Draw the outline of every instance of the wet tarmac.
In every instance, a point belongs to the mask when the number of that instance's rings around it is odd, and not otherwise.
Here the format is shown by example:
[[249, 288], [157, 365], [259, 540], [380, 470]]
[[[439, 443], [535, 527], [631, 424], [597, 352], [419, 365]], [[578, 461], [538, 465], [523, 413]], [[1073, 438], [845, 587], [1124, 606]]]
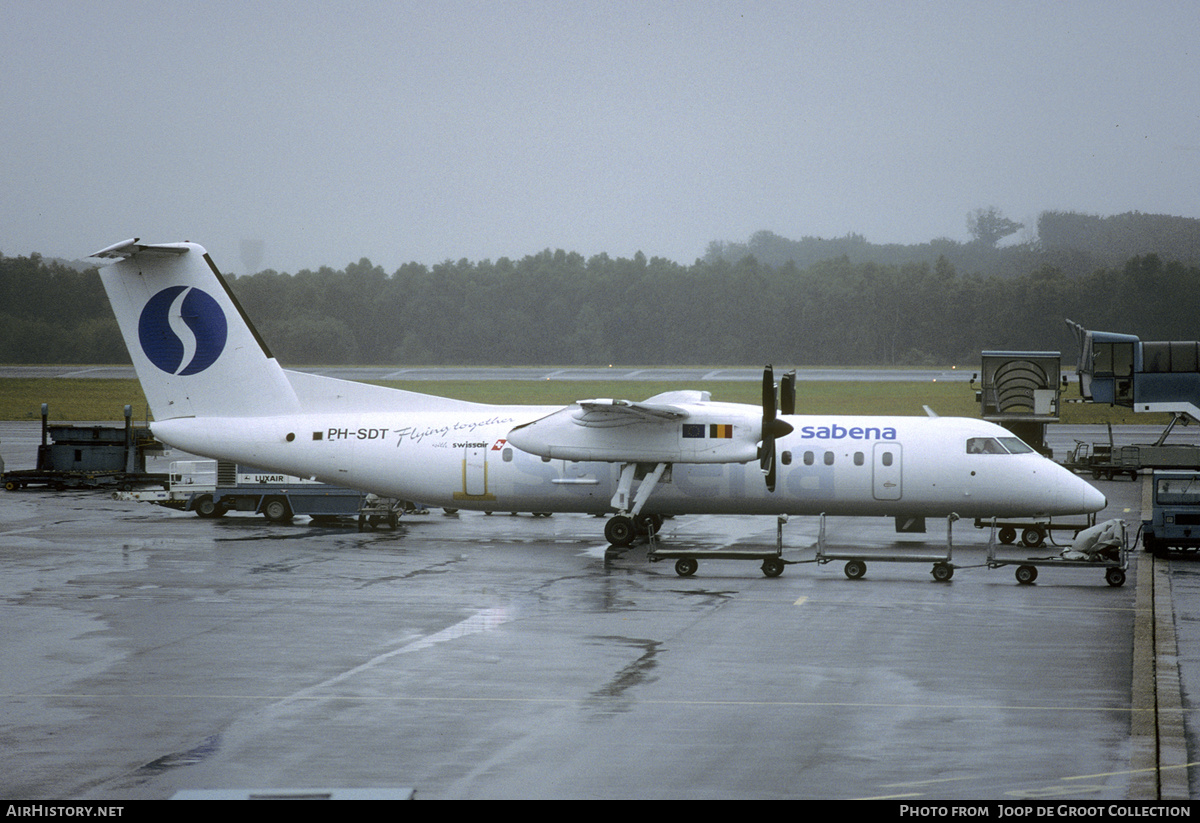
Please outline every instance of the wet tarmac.
[[[1034, 585], [1018, 585], [1010, 568], [986, 568], [986, 532], [961, 521], [954, 527], [954, 578], [936, 583], [924, 565], [871, 563], [863, 580], [848, 580], [839, 563], [792, 562], [779, 578], [765, 578], [755, 562], [703, 561], [695, 577], [678, 578], [669, 562], [649, 563], [645, 544], [613, 553], [602, 538], [603, 520], [584, 516], [433, 512], [405, 517], [395, 531], [318, 526], [301, 517], [283, 526], [246, 513], [208, 520], [98, 493], [0, 492], [0, 611], [5, 629], [0, 644], [0, 794], [8, 798], [163, 799], [188, 790], [337, 787], [384, 791], [409, 786], [419, 798], [707, 798], [1116, 799], [1153, 797], [1153, 761], [1144, 721], [1154, 713], [1137, 679], [1138, 625], [1152, 617], [1142, 582], [1158, 574], [1175, 590], [1180, 665], [1175, 719], [1188, 718], [1197, 633], [1192, 626], [1198, 576], [1183, 562], [1157, 572], [1148, 557], [1135, 557], [1125, 586], [1111, 588], [1098, 568], [1045, 568]], [[702, 549], [775, 547], [772, 518], [693, 516], [667, 521], [662, 545]], [[863, 548], [894, 546], [892, 522], [880, 519], [831, 519], [830, 542]], [[1098, 481], [1111, 503], [1102, 518], [1140, 519], [1141, 482]], [[787, 560], [813, 560], [817, 519], [793, 518], [782, 531]], [[35, 424], [0, 424], [0, 451], [16, 469], [39, 432]], [[928, 552], [945, 534], [933, 523], [927, 536], [907, 536], [905, 550]]]

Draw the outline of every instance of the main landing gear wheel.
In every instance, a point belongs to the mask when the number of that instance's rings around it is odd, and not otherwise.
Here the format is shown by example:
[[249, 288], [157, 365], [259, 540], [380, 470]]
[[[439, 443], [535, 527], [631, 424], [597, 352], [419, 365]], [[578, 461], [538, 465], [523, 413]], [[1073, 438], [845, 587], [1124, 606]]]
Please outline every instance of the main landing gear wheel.
[[784, 569], [784, 564], [782, 560], [777, 558], [767, 558], [763, 560], [761, 570], [765, 576], [771, 578], [780, 576]]
[[621, 548], [631, 545], [636, 536], [636, 529], [632, 518], [625, 515], [616, 515], [607, 521], [604, 532], [605, 537], [611, 545]]
[[698, 562], [695, 558], [689, 557], [678, 558], [675, 564], [675, 570], [677, 574], [682, 577], [689, 577], [695, 574], [698, 568]]
[[1020, 584], [1032, 584], [1036, 579], [1038, 575], [1038, 571], [1036, 567], [1031, 565], [1021, 565], [1016, 569], [1015, 576], [1017, 580]]
[[844, 567], [844, 573], [849, 579], [856, 580], [861, 578], [865, 575], [866, 569], [866, 563], [860, 560], [848, 560]]
[[1105, 576], [1106, 582], [1113, 587], [1119, 587], [1123, 585], [1126, 579], [1126, 573], [1121, 569], [1116, 567], [1107, 569]]
[[931, 573], [934, 579], [939, 582], [945, 582], [950, 580], [953, 575], [953, 567], [947, 563], [936, 563], [932, 568]]

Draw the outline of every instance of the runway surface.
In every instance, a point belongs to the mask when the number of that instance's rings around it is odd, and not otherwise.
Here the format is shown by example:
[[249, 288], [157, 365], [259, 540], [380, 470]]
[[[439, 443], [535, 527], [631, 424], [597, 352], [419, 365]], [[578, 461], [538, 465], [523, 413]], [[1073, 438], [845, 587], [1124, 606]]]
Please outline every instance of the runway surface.
[[[634, 380], [657, 381], [725, 381], [756, 382], [762, 380], [763, 370], [759, 368], [611, 367], [607, 368], [456, 367], [403, 368], [387, 367], [319, 367], [298, 370], [330, 377], [362, 381], [483, 380], [550, 380], [573, 381]], [[974, 373], [968, 369], [937, 368], [873, 369], [797, 369], [797, 379], [801, 381], [840, 381], [895, 382], [969, 381]], [[63, 378], [132, 379], [136, 377], [132, 366], [0, 366], [0, 378]], [[776, 369], [780, 375], [786, 369]]]
[[[183, 790], [338, 787], [374, 790], [413, 788], [418, 798], [705, 798], [1116, 799], [1148, 797], [1145, 721], [1154, 709], [1138, 696], [1135, 628], [1151, 615], [1141, 599], [1155, 564], [1137, 557], [1124, 587], [1109, 587], [1098, 568], [1043, 568], [1035, 585], [1017, 585], [1012, 568], [986, 568], [987, 531], [955, 523], [952, 580], [935, 583], [926, 565], [871, 563], [863, 580], [848, 580], [839, 563], [795, 562], [771, 580], [751, 562], [703, 561], [695, 577], [678, 578], [669, 562], [649, 563], [645, 544], [614, 553], [602, 538], [603, 520], [582, 516], [436, 511], [404, 518], [396, 531], [324, 527], [302, 518], [284, 526], [244, 513], [211, 520], [87, 492], [0, 492], [0, 615], [6, 627], [0, 645], [0, 794], [8, 798], [163, 799]], [[691, 516], [667, 521], [664, 547], [773, 549], [777, 532], [772, 518]], [[1195, 653], [1195, 574], [1187, 563], [1172, 560], [1159, 571], [1174, 588], [1180, 658]], [[830, 542], [859, 549], [895, 549], [891, 520], [830, 520]], [[1103, 518], [1140, 519], [1141, 482], [1097, 482], [1110, 500]], [[36, 445], [38, 424], [0, 423], [0, 453], [17, 469]], [[783, 528], [786, 559], [812, 561], [818, 521], [796, 517]], [[904, 551], [944, 550], [944, 526], [933, 522], [927, 535], [906, 538]], [[1196, 678], [1185, 663], [1175, 719], [1189, 719]], [[1093, 432], [1054, 431], [1061, 442]], [[1187, 763], [1190, 728], [1177, 764]]]

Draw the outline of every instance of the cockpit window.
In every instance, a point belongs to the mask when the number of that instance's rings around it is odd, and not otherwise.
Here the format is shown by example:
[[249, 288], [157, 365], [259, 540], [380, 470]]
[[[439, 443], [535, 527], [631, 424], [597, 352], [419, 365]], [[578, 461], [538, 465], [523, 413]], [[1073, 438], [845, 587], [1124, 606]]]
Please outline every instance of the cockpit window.
[[1004, 437], [999, 439], [1009, 452], [1013, 454], [1029, 453], [1035, 450], [1017, 437]]
[[984, 437], [976, 437], [967, 439], [967, 446], [966, 450], [968, 454], [1017, 454], [1033, 452], [1032, 448], [1016, 437], [1004, 437], [1000, 438]]

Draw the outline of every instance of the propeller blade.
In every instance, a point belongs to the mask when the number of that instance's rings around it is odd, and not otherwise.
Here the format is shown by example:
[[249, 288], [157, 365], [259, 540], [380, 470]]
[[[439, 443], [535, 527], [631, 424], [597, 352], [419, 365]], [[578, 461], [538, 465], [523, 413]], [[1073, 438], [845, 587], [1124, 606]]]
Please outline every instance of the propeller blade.
[[764, 421], [774, 419], [776, 415], [776, 394], [773, 373], [773, 369], [771, 365], [767, 365], [764, 370], [762, 393], [763, 417]]
[[796, 370], [791, 370], [784, 375], [781, 379], [780, 386], [780, 410], [782, 414], [787, 415], [795, 414], [796, 387]]
[[773, 369], [771, 365], [767, 365], [764, 370], [762, 388], [762, 420], [761, 435], [762, 445], [760, 451], [760, 468], [766, 475], [773, 465], [774, 449], [774, 439], [772, 431], [772, 425], [776, 417], [775, 388], [773, 377]]
[[764, 371], [762, 393], [763, 402], [762, 443], [759, 454], [761, 470], [765, 476], [766, 485], [769, 491], [774, 492], [776, 484], [776, 453], [775, 440], [793, 431], [793, 427], [777, 417], [776, 391], [774, 382], [772, 365], [767, 365]]

